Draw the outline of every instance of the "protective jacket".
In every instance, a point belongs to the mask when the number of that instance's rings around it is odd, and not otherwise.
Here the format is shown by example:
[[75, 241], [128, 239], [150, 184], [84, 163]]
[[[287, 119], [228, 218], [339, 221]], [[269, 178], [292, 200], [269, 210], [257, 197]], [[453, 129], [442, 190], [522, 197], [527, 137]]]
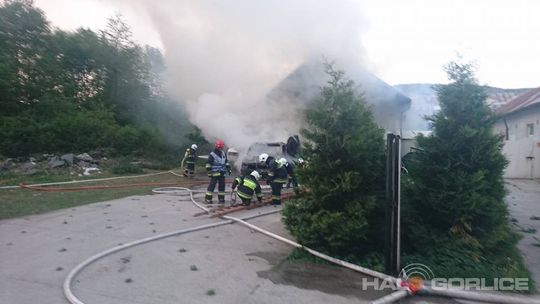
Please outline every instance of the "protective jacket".
[[268, 166], [268, 181], [271, 182], [283, 184], [287, 184], [288, 178], [286, 167], [278, 160], [272, 157], [268, 157], [266, 163]]
[[188, 164], [193, 164], [195, 163], [196, 155], [196, 151], [191, 148], [187, 148], [185, 153], [184, 155], [185, 163]]
[[251, 200], [254, 193], [255, 193], [259, 202], [262, 201], [263, 196], [261, 191], [261, 187], [257, 180], [251, 175], [245, 176], [247, 177], [241, 176], [237, 177], [234, 181], [232, 185], [232, 189], [237, 188], [237, 195], [244, 200]]
[[206, 165], [206, 169], [209, 176], [213, 177], [224, 176], [227, 172], [231, 173], [230, 164], [229, 164], [225, 153], [222, 150], [216, 149], [210, 153]]

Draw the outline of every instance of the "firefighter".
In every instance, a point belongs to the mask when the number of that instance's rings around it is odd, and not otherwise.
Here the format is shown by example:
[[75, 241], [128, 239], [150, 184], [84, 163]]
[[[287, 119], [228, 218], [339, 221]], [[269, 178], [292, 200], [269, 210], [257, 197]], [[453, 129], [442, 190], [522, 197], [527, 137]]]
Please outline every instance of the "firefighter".
[[234, 181], [232, 185], [233, 191], [238, 186], [237, 193], [238, 197], [242, 200], [243, 204], [247, 206], [250, 205], [253, 195], [255, 194], [259, 203], [261, 203], [263, 195], [261, 191], [261, 187], [258, 181], [259, 181], [261, 176], [257, 171], [253, 171], [247, 177], [241, 176], [237, 177]]
[[281, 190], [283, 185], [287, 183], [287, 172], [285, 167], [282, 162], [270, 156], [266, 153], [262, 153], [259, 157], [259, 163], [264, 164], [268, 167], [268, 178], [266, 182], [270, 184], [272, 191], [272, 205], [281, 205]]
[[295, 168], [293, 163], [287, 161], [287, 159], [283, 158], [282, 157], [279, 161], [283, 163], [286, 169], [288, 177], [288, 181], [286, 187], [289, 189], [292, 183], [293, 189], [295, 189], [298, 187], [298, 184], [296, 176], [294, 170]]
[[198, 147], [196, 144], [192, 144], [190, 148], [186, 149], [182, 162], [184, 165], [184, 171], [183, 175], [186, 177], [194, 177], [195, 167], [196, 156], [197, 158], [196, 152]]
[[217, 140], [215, 144], [215, 148], [209, 155], [208, 160], [206, 164], [206, 169], [211, 180], [206, 192], [205, 201], [208, 204], [212, 204], [213, 192], [217, 182], [218, 184], [218, 198], [220, 207], [223, 207], [225, 202], [225, 174], [227, 173], [231, 176], [231, 169], [226, 156], [225, 152], [223, 150], [225, 145], [222, 140]]

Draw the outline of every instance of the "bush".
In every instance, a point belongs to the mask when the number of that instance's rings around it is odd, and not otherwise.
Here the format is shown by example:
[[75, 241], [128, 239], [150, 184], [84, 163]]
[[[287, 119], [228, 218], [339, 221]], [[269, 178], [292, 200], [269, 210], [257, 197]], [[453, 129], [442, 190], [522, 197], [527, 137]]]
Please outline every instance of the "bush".
[[121, 161], [120, 163], [116, 165], [111, 168], [111, 172], [114, 174], [120, 175], [125, 174], [137, 174], [142, 173], [144, 172], [141, 166], [140, 165], [131, 163], [127, 161]]
[[53, 100], [45, 100], [36, 105], [34, 109], [22, 113], [14, 117], [2, 117], [0, 128], [0, 153], [10, 157], [25, 156], [37, 153], [55, 153], [82, 152], [102, 148], [109, 150], [113, 156], [118, 155], [129, 155], [158, 154], [154, 151], [161, 151], [169, 149], [161, 143], [161, 135], [153, 128], [149, 126], [126, 125], [122, 127], [116, 123], [111, 110], [103, 106], [96, 105], [90, 109], [80, 108], [75, 104], [59, 97]]

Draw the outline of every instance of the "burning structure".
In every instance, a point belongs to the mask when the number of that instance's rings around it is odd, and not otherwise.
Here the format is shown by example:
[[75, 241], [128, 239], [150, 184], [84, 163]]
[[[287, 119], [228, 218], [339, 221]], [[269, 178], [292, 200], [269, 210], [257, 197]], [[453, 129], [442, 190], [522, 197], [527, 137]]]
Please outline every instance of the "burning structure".
[[[358, 65], [343, 69], [346, 77], [352, 80], [358, 85], [357, 89], [359, 93], [363, 93], [368, 103], [372, 108], [376, 122], [389, 133], [401, 134], [403, 122], [404, 112], [409, 109], [411, 100], [377, 77]], [[274, 101], [282, 107], [286, 108], [291, 112], [303, 111], [309, 104], [320, 96], [320, 89], [329, 80], [321, 60], [310, 60], [301, 65], [281, 81], [267, 94], [267, 98]], [[287, 143], [279, 142], [256, 142], [251, 145], [242, 159], [241, 168], [242, 173], [247, 174], [251, 171], [256, 169], [265, 171], [263, 167], [259, 169], [258, 158], [259, 153], [267, 153], [275, 157], [284, 157], [290, 161], [297, 157], [300, 141], [297, 136], [290, 136]], [[293, 115], [300, 119], [301, 115]]]
[[[344, 71], [347, 78], [353, 80], [357, 86], [358, 92], [363, 93], [366, 99], [367, 103], [371, 105], [376, 122], [389, 133], [401, 134], [403, 132], [404, 114], [409, 108], [412, 100], [398, 91], [359, 65], [351, 65], [343, 68], [338, 66], [338, 68]], [[325, 85], [328, 79], [323, 64], [320, 60], [311, 60], [301, 65], [275, 87], [269, 94], [269, 98], [278, 100], [293, 105], [292, 108], [299, 107], [308, 104], [319, 96], [321, 87]]]

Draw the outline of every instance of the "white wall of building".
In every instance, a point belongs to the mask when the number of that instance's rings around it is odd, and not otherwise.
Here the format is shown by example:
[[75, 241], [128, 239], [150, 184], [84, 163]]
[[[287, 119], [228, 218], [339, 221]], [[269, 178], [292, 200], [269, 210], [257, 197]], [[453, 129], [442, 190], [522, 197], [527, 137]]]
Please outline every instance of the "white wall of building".
[[[508, 114], [504, 117], [508, 128], [508, 133], [503, 151], [509, 160], [509, 164], [505, 172], [505, 177], [510, 178], [540, 178], [540, 104], [517, 112]], [[506, 128], [504, 120], [502, 119], [495, 124], [495, 131], [506, 136]]]

